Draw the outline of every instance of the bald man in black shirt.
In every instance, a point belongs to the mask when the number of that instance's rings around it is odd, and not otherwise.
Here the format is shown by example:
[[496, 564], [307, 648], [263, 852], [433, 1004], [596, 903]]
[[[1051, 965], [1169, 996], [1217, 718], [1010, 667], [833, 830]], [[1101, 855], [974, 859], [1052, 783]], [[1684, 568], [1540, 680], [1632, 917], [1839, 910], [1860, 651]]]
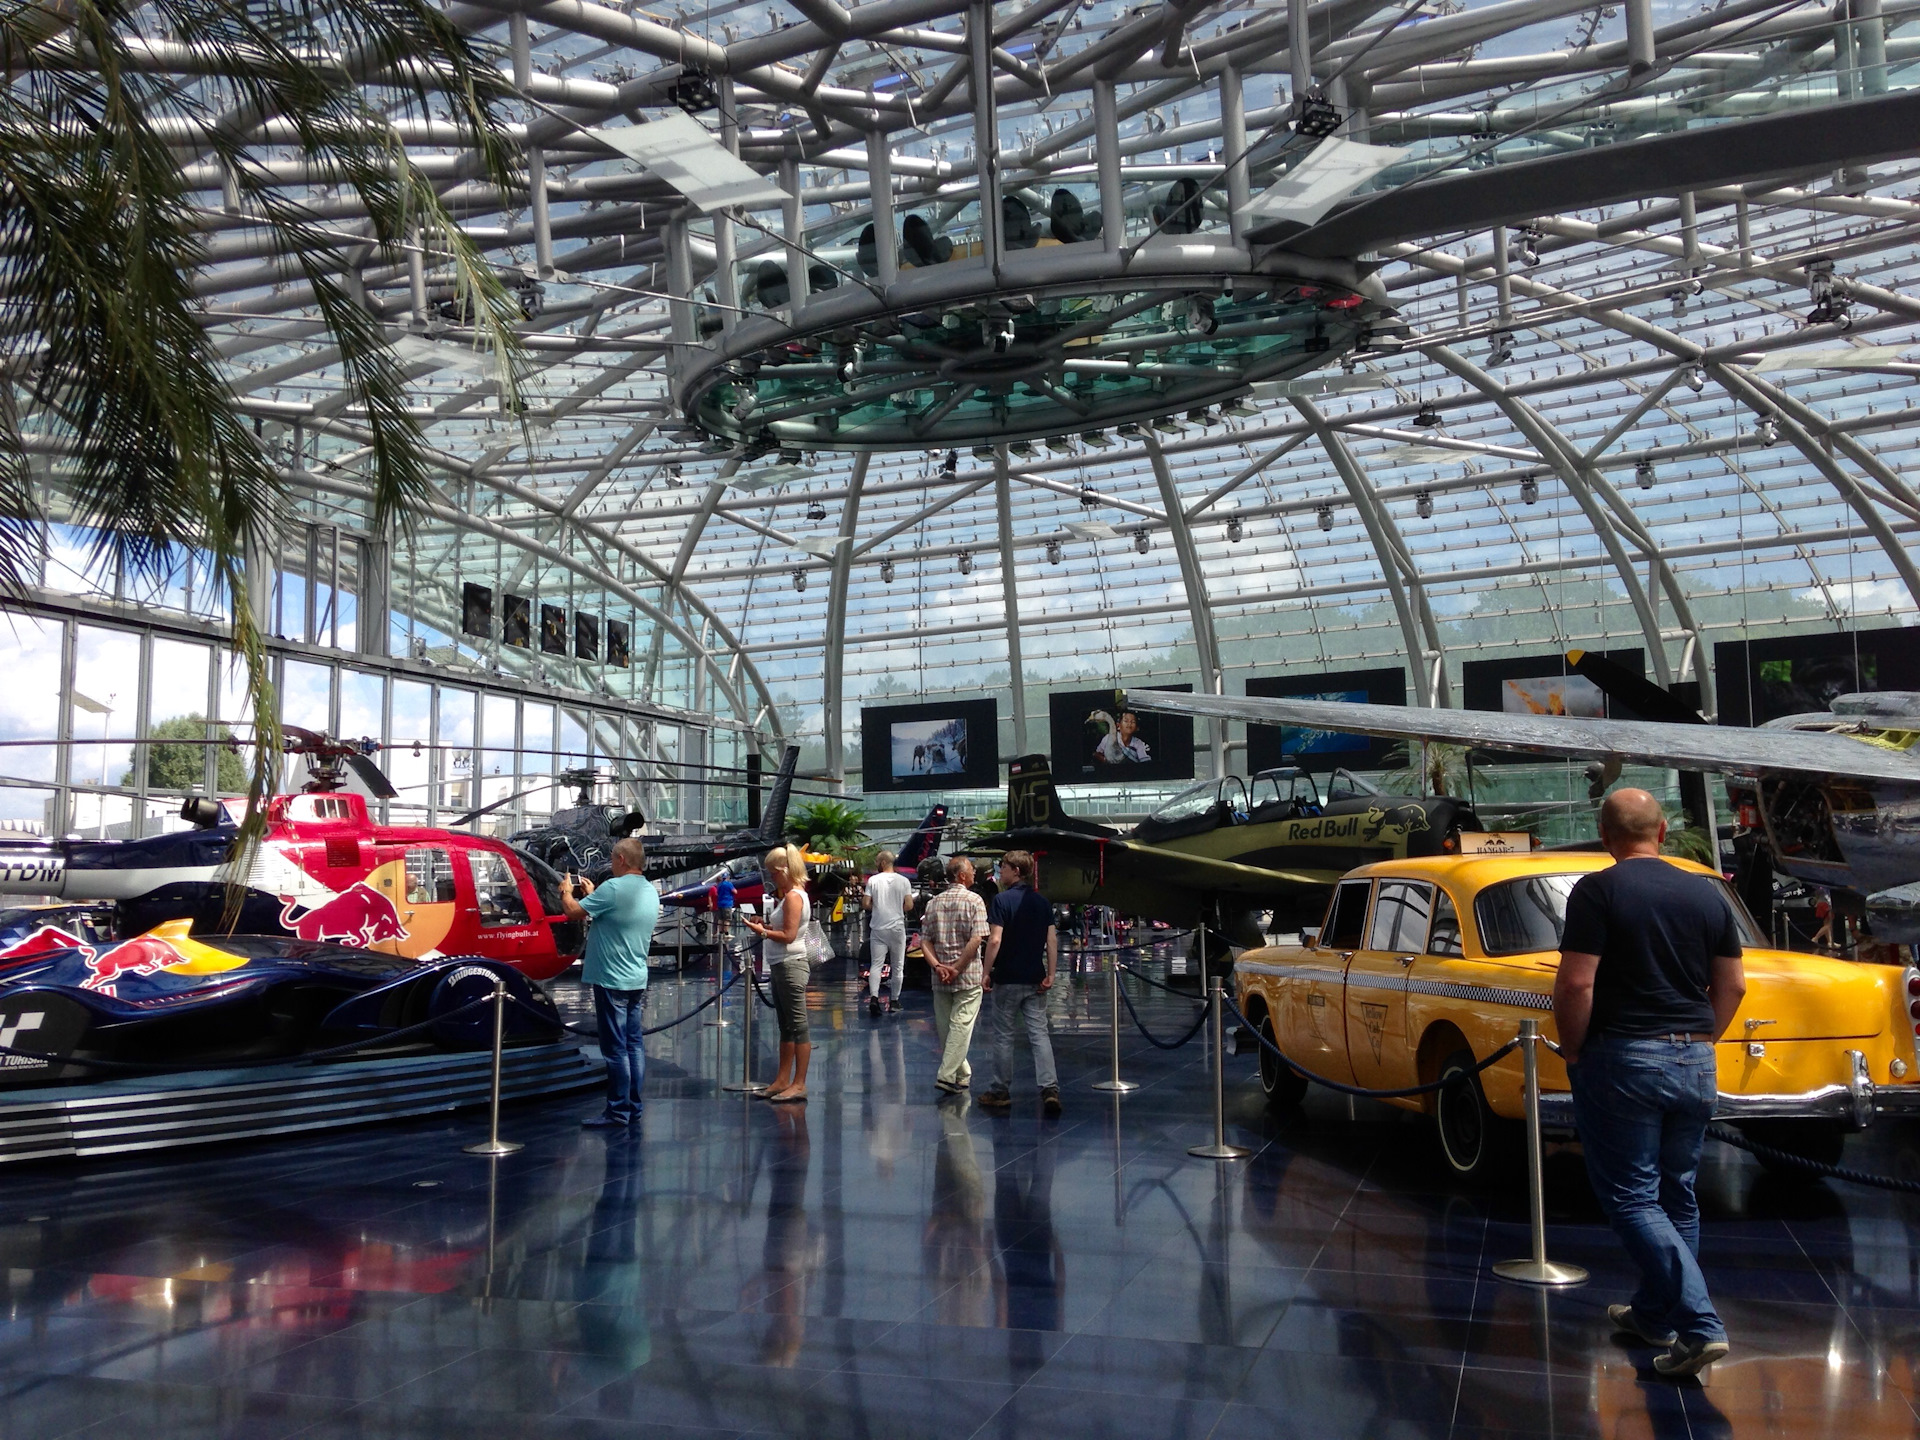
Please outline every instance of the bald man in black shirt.
[[1555, 1024], [1572, 1083], [1575, 1118], [1593, 1188], [1614, 1231], [1643, 1275], [1632, 1301], [1607, 1308], [1617, 1330], [1668, 1350], [1653, 1361], [1656, 1372], [1675, 1378], [1694, 1375], [1729, 1352], [1725, 1329], [1712, 1304], [1699, 1265], [1699, 1217], [1693, 1182], [1717, 1097], [1715, 1041], [1728, 1028], [1745, 992], [1739, 927], [1722, 886], [1660, 858], [1667, 827], [1658, 801], [1645, 790], [1625, 789], [1609, 795], [1600, 812], [1600, 834], [1616, 864], [1581, 878], [1569, 896], [1554, 995]]

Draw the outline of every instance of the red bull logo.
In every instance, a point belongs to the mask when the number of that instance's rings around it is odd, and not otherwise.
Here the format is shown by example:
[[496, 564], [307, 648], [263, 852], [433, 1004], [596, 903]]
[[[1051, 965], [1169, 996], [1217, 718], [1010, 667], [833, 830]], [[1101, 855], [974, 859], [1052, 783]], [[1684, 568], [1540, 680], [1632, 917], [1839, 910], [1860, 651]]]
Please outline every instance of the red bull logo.
[[91, 974], [82, 983], [84, 988], [111, 995], [116, 981], [126, 976], [150, 975], [168, 967], [184, 964], [187, 958], [168, 941], [149, 934], [119, 944], [98, 955], [88, 953], [87, 964]]
[[361, 881], [338, 895], [295, 916], [296, 898], [284, 896], [280, 924], [304, 940], [333, 942], [366, 948], [383, 941], [404, 939], [409, 934], [390, 898]]
[[68, 950], [77, 950], [90, 961], [96, 952], [79, 937], [54, 926], [42, 926], [23, 939], [0, 951], [0, 962], [24, 960]]

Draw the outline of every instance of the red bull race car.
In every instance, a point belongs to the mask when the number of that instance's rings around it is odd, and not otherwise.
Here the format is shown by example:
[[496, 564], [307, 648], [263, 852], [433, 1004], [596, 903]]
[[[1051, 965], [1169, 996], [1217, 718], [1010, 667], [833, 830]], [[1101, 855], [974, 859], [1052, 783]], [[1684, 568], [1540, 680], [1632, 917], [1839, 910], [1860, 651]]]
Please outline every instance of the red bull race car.
[[551, 999], [512, 964], [474, 956], [422, 960], [295, 936], [230, 935], [196, 938], [187, 919], [169, 921], [133, 938], [114, 940], [110, 915], [77, 905], [0, 912], [0, 1088], [110, 1078], [127, 1066], [199, 1065], [279, 1058], [366, 1041], [363, 1054], [394, 1054], [409, 1049], [477, 1050], [492, 1044], [492, 1006], [470, 1004], [492, 995], [498, 979], [508, 988], [504, 1033], [507, 1045], [550, 1044], [564, 1032]]

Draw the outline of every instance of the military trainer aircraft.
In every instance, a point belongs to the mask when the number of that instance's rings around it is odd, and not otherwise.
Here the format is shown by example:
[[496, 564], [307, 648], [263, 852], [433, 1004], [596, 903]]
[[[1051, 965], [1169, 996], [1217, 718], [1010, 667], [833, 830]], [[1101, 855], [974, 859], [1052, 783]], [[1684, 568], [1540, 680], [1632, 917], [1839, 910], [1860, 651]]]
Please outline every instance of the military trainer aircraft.
[[1141, 689], [1130, 700], [1137, 709], [1271, 725], [1283, 724], [1595, 761], [1606, 779], [1625, 761], [1723, 774], [1741, 827], [1763, 837], [1775, 867], [1792, 877], [1833, 890], [1837, 908], [1865, 912], [1877, 940], [1899, 944], [1920, 942], [1920, 703], [1920, 692], [1884, 692], [1840, 695], [1827, 713], [1786, 717], [1752, 729], [1668, 720], [1621, 720], [1390, 706], [1284, 698], [1232, 697]]
[[1330, 888], [1352, 867], [1377, 860], [1443, 853], [1480, 825], [1465, 801], [1446, 797], [1413, 798], [1385, 794], [1343, 770], [1334, 773], [1324, 802], [1310, 774], [1291, 766], [1261, 771], [1248, 782], [1235, 775], [1203, 781], [1176, 795], [1127, 833], [1067, 815], [1054, 788], [1047, 756], [1031, 755], [1010, 762], [1007, 832], [990, 838], [996, 848], [1029, 850], [1041, 857], [1044, 892], [1054, 901], [1109, 906], [1127, 915], [1212, 930], [1233, 946], [1262, 944], [1258, 912], [1271, 909], [1273, 929], [1290, 929], [1318, 920]]

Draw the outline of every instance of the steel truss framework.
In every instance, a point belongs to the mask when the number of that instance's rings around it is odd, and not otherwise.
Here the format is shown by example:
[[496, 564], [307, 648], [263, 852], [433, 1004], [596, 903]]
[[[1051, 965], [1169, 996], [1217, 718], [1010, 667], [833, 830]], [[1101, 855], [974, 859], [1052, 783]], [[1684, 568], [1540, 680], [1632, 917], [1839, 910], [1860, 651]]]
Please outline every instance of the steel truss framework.
[[[1561, 0], [1118, 4], [1113, 0], [790, 0], [661, 12], [580, 0], [449, 5], [457, 25], [498, 51], [529, 187], [498, 194], [435, 122], [397, 122], [397, 135], [496, 263], [529, 294], [530, 426], [510, 422], [441, 305], [434, 259], [379, 265], [350, 202], [309, 191], [340, 237], [335, 257], [407, 351], [444, 493], [394, 555], [388, 603], [470, 662], [532, 672], [542, 662], [454, 635], [463, 581], [632, 622], [632, 667], [568, 666], [564, 683], [717, 714], [768, 741], [797, 735], [829, 774], [855, 767], [851, 709], [868, 696], [1010, 691], [1008, 743], [1038, 748], [1045, 685], [1070, 679], [1180, 681], [1229, 692], [1253, 672], [1404, 662], [1412, 701], [1459, 704], [1461, 665], [1477, 655], [1592, 644], [1640, 647], [1651, 679], [1699, 681], [1713, 708], [1712, 642], [1767, 630], [1909, 624], [1920, 604], [1913, 461], [1919, 160], [1907, 107], [1920, 66], [1920, 3], [1733, 0], [1692, 13]], [[822, 285], [884, 288], [911, 268], [898, 227], [914, 216], [992, 265], [1024, 217], [1106, 272], [1187, 232], [1259, 259], [1276, 243], [1317, 264], [1355, 261], [1408, 324], [1408, 340], [1133, 434], [1065, 435], [1040, 444], [848, 455], [823, 442], [781, 466], [702, 443], [677, 410], [675, 380], [743, 324], [800, 318]], [[243, 404], [282, 448], [308, 523], [364, 525], [366, 448], [302, 283], [260, 228], [226, 209], [217, 166], [184, 161], [204, 200], [209, 262], [199, 287]], [[688, 94], [714, 139], [790, 192], [784, 207], [707, 215], [595, 134], [668, 114]], [[1288, 123], [1309, 95], [1345, 138], [1404, 152], [1361, 200], [1302, 233], [1246, 207], [1315, 148]], [[296, 191], [312, 170], [273, 118], [255, 136], [262, 161]], [[218, 85], [157, 31], [148, 63], [187, 84]]]

